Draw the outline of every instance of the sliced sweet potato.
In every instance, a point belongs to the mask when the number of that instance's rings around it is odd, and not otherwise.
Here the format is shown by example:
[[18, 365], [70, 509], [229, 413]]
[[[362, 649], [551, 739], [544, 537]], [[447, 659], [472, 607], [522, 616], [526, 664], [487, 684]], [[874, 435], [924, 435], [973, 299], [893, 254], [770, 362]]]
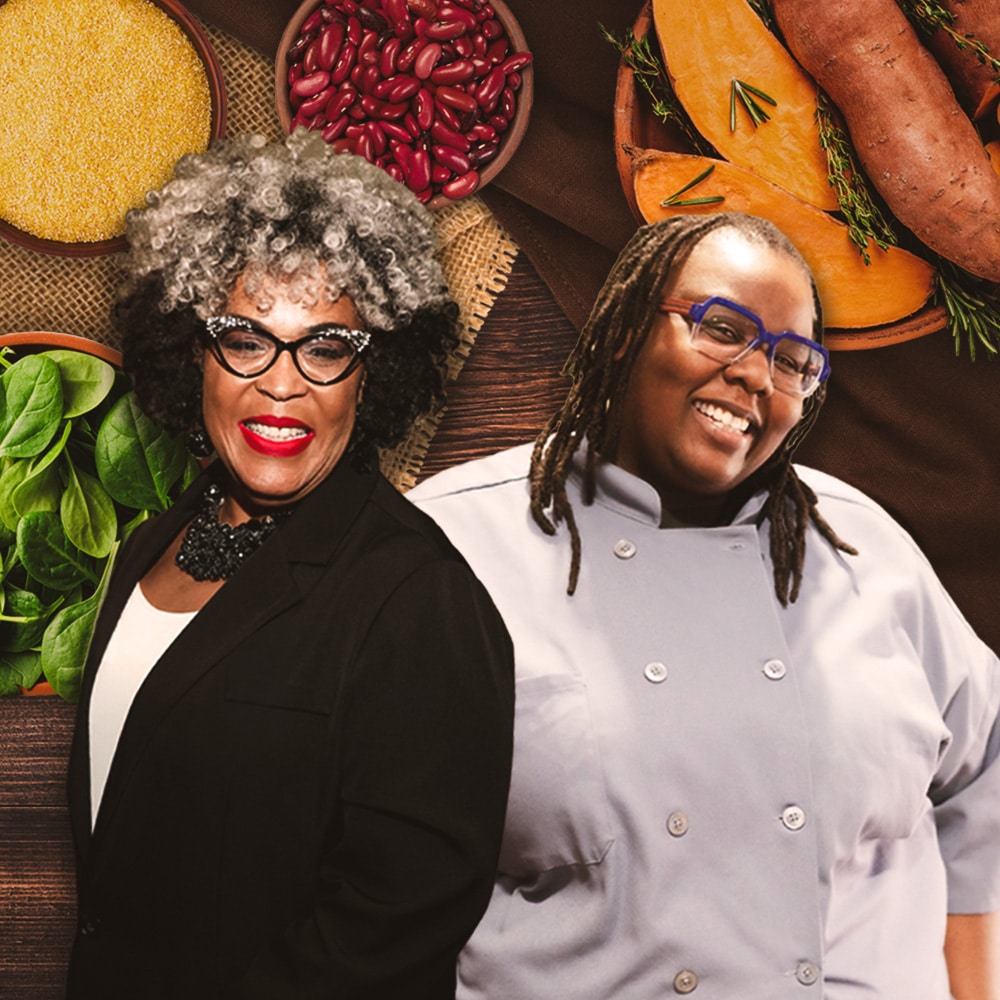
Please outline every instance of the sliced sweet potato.
[[1000, 177], [993, 171], [976, 130], [960, 107], [944, 73], [893, 0], [772, 0], [775, 16], [792, 53], [834, 101], [844, 118], [859, 159], [867, 175], [897, 219], [931, 249], [971, 273], [992, 281], [1000, 281]]
[[[897, 247], [886, 251], [870, 246], [871, 263], [866, 265], [849, 236], [847, 226], [817, 207], [799, 199], [752, 172], [725, 161], [691, 155], [650, 150], [637, 151], [632, 163], [635, 200], [645, 221], [654, 221], [678, 214], [737, 211], [763, 216], [779, 227], [799, 249], [813, 270], [824, 307], [825, 324], [840, 328], [863, 328], [893, 322], [913, 313], [923, 305], [933, 290], [936, 272], [927, 262]], [[713, 171], [692, 187], [682, 190], [710, 167]], [[663, 201], [674, 197], [675, 204], [663, 205]], [[721, 201], [703, 202], [706, 198], [721, 198]]]
[[[678, 98], [697, 129], [725, 159], [755, 171], [804, 200], [827, 210], [837, 210], [836, 193], [829, 183], [826, 154], [819, 145], [819, 135], [815, 119], [816, 85], [744, 0], [653, 0], [654, 24], [669, 75]], [[770, 118], [755, 126], [742, 100], [736, 99], [735, 130], [731, 129], [732, 95], [734, 80], [764, 93], [776, 103], [772, 105], [748, 90], [749, 100], [754, 101]]]

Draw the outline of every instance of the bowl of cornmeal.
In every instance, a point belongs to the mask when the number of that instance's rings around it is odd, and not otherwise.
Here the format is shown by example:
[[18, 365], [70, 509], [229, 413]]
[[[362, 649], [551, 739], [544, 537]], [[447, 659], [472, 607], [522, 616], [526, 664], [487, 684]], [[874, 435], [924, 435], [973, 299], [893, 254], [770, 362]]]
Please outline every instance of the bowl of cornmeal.
[[199, 23], [175, 0], [8, 0], [0, 5], [0, 237], [38, 252], [71, 257], [95, 256], [125, 249], [125, 216], [130, 209], [143, 206], [146, 194], [169, 180], [178, 159], [186, 153], [201, 152], [225, 132], [226, 102], [222, 70], [209, 40]]

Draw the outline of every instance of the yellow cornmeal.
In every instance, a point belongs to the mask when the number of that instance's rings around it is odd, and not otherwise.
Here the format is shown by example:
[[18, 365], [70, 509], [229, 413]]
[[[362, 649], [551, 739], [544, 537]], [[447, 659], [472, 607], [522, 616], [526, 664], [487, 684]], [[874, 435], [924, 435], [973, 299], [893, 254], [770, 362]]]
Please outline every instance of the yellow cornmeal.
[[0, 6], [0, 218], [34, 236], [65, 242], [93, 242], [122, 235], [126, 210], [143, 204], [146, 192], [165, 183], [182, 153], [206, 150], [210, 138], [211, 108], [207, 76], [196, 51], [178, 24], [148, 0], [9, 0]]

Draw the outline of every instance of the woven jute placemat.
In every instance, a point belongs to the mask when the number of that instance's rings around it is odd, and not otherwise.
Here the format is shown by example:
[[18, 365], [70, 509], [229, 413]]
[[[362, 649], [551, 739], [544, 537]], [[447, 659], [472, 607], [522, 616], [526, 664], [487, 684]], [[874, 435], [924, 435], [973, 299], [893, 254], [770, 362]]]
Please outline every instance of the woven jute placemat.
[[[108, 319], [118, 278], [114, 256], [87, 258], [52, 257], [0, 240], [0, 332], [53, 331], [70, 333], [117, 347], [117, 339]], [[462, 341], [450, 360], [449, 376], [456, 378], [497, 296], [505, 288], [518, 248], [479, 197], [475, 195], [435, 213], [435, 227], [441, 246], [438, 255], [453, 296], [461, 308]], [[273, 104], [274, 70], [272, 61], [220, 30], [204, 26], [223, 68], [227, 92], [227, 134], [256, 133], [277, 140], [283, 135]], [[436, 429], [439, 416], [423, 420], [404, 443], [383, 457], [383, 472], [401, 490], [414, 484], [421, 462]]]

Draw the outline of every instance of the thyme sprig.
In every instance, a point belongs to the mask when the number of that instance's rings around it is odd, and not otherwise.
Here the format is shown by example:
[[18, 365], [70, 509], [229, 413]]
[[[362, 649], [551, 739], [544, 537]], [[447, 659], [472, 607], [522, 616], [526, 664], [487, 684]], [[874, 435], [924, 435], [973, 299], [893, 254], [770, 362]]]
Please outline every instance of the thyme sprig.
[[898, 243], [898, 238], [890, 223], [874, 200], [865, 175], [858, 165], [848, 135], [834, 120], [833, 107], [827, 95], [820, 91], [815, 115], [819, 132], [819, 141], [827, 156], [829, 182], [835, 190], [840, 210], [848, 226], [850, 238], [858, 247], [865, 264], [870, 264], [869, 241], [884, 250]]
[[661, 207], [687, 207], [699, 205], [720, 203], [724, 201], [724, 196], [718, 195], [697, 197], [689, 199], [681, 199], [681, 196], [707, 178], [715, 170], [715, 165], [711, 163], [702, 173], [660, 202]]
[[649, 96], [652, 113], [663, 122], [676, 126], [697, 153], [709, 156], [717, 155], [716, 150], [697, 130], [676, 95], [663, 63], [653, 51], [649, 35], [638, 39], [630, 27], [621, 40], [611, 31], [600, 24], [598, 26], [603, 38], [615, 46], [627, 68], [631, 69], [637, 82]]
[[972, 52], [980, 63], [989, 67], [996, 80], [1000, 83], [1000, 59], [991, 52], [987, 45], [970, 33], [961, 33], [955, 29], [956, 15], [935, 0], [897, 0], [899, 7], [911, 22], [926, 36], [931, 36], [938, 30], [943, 31], [954, 43], [959, 50]]
[[963, 339], [967, 342], [970, 359], [975, 362], [977, 346], [985, 348], [991, 358], [1000, 354], [1000, 286], [970, 274], [948, 260], [939, 257], [937, 264], [937, 285], [932, 301], [944, 304], [949, 330], [954, 337], [956, 357], [960, 355]]
[[773, 107], [777, 107], [777, 101], [758, 88], [747, 83], [734, 78], [731, 83], [730, 104], [730, 132], [735, 132], [737, 117], [737, 98], [746, 109], [755, 129], [760, 125], [770, 120], [770, 116], [765, 109], [761, 107], [755, 98], [759, 98]]

